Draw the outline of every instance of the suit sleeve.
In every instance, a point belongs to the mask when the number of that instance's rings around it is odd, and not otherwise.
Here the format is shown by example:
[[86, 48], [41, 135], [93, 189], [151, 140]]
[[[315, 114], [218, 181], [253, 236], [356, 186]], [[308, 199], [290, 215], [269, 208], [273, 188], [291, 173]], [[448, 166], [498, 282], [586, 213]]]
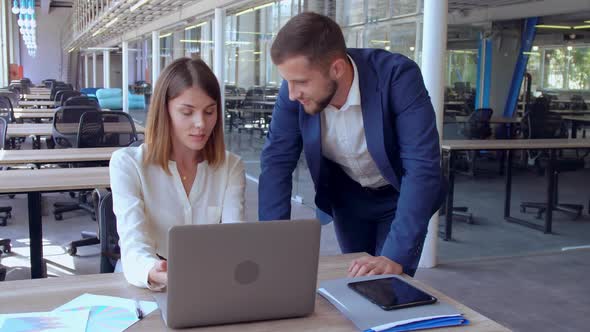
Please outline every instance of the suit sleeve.
[[403, 266], [405, 273], [413, 275], [417, 267], [421, 253], [430, 218], [439, 207], [442, 202], [444, 185], [441, 174], [439, 137], [436, 126], [435, 113], [418, 66], [412, 61], [406, 59], [396, 70], [393, 76], [389, 106], [394, 113], [395, 123], [394, 127], [397, 137], [402, 170], [399, 196], [396, 214], [392, 223], [390, 231], [383, 246], [381, 254], [395, 261]]
[[291, 212], [292, 174], [296, 167], [302, 150], [302, 141], [299, 123], [299, 103], [290, 101], [287, 82], [283, 80], [273, 112], [270, 126], [261, 155], [261, 173], [259, 179], [259, 219], [263, 221], [270, 220], [289, 219]]

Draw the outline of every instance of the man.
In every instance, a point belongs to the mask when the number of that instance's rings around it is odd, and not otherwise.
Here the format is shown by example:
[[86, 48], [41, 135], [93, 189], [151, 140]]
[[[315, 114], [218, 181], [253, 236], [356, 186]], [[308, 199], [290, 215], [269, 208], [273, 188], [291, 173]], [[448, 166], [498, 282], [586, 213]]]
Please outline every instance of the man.
[[367, 252], [373, 256], [353, 261], [349, 269], [349, 276], [373, 275], [390, 273], [415, 275], [429, 219], [441, 204], [444, 195], [441, 177], [439, 143], [434, 111], [417, 65], [404, 56], [377, 49], [347, 49], [340, 27], [331, 18], [308, 12], [293, 17], [278, 33], [271, 49], [272, 59], [284, 79], [276, 102], [268, 135], [261, 156], [261, 173], [259, 181], [259, 216], [261, 220], [289, 219], [292, 176], [303, 146], [316, 191], [315, 203], [318, 208], [332, 217], [342, 253]]

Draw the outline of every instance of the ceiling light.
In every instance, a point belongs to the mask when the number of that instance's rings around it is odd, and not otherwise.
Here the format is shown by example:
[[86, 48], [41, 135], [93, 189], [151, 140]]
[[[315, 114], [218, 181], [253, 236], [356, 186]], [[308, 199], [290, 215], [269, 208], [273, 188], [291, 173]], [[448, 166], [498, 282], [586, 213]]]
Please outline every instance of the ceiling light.
[[87, 50], [119, 50], [119, 48], [113, 47], [91, 47], [87, 48]]
[[180, 42], [185, 43], [200, 43], [209, 44], [213, 44], [213, 41], [211, 40], [191, 40], [181, 39]]
[[75, 49], [76, 48], [72, 48], [67, 52], [69, 53], [73, 52]]
[[387, 44], [391, 42], [387, 40], [372, 40], [369, 42], [374, 43], [382, 43]]
[[414, 45], [413, 47], [412, 45], [410, 48], [410, 51], [414, 51], [415, 49]]
[[92, 37], [94, 37], [99, 34], [103, 31], [103, 28], [98, 29], [96, 32], [95, 31], [92, 35]]
[[130, 11], [134, 11], [149, 1], [150, 0], [140, 0], [132, 6], [130, 7]]
[[258, 10], [268, 7], [272, 6], [274, 4], [272, 2], [262, 5], [254, 7], [253, 10]]
[[109, 22], [105, 25], [105, 28], [107, 28], [114, 24], [118, 19], [118, 17], [115, 17], [114, 19]]
[[244, 10], [235, 14], [235, 16], [239, 16], [253, 11], [253, 9], [251, 8]]
[[569, 51], [573, 50], [573, 47], [571, 46], [567, 46], [567, 50]]
[[539, 49], [539, 47], [537, 46], [533, 46], [532, 49], [534, 51], [538, 51]]
[[207, 24], [207, 22], [201, 22], [201, 23], [187, 27], [186, 26], [185, 30], [189, 30], [195, 28], [203, 26]]
[[537, 25], [534, 27], [539, 28], [556, 29], [564, 29], [568, 30], [572, 28], [571, 26], [555, 25]]
[[538, 52], [522, 52], [523, 54], [528, 55], [540, 56], [540, 53]]
[[160, 40], [162, 38], [164, 38], [168, 37], [172, 35], [172, 33], [169, 33], [159, 36]]
[[577, 30], [580, 29], [589, 29], [590, 27], [590, 25], [583, 25], [579, 26], [574, 26], [573, 28]]

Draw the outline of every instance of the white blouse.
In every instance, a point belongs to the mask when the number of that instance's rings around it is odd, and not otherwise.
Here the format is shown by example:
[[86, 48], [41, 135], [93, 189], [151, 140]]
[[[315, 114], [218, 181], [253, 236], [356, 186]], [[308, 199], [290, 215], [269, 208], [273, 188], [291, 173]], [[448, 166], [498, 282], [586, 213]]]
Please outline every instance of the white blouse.
[[110, 163], [110, 176], [113, 199], [113, 209], [117, 219], [117, 228], [120, 239], [122, 269], [128, 282], [139, 287], [148, 287], [148, 273], [158, 259], [157, 255], [167, 258], [167, 237], [168, 229], [175, 225], [241, 222], [244, 220], [245, 171], [241, 159], [232, 153], [226, 151], [226, 161], [216, 169], [211, 168], [206, 161], [198, 164], [196, 176], [188, 197], [185, 191], [175, 161], [169, 161], [169, 169], [172, 175], [168, 175], [160, 166], [143, 164], [143, 159], [147, 147], [143, 144], [138, 147], [130, 147], [118, 150], [113, 153]]

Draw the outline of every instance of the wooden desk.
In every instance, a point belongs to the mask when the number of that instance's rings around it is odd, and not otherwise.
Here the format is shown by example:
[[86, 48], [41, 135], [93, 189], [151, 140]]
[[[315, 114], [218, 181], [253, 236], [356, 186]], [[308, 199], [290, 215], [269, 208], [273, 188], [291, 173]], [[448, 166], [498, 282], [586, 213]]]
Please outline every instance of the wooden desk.
[[[69, 276], [39, 280], [27, 280], [11, 281], [0, 283], [0, 290], [3, 300], [0, 304], [0, 312], [17, 312], [50, 311], [80, 295], [87, 293], [134, 298], [153, 301], [150, 291], [132, 286], [127, 283], [122, 273]], [[316, 295], [315, 312], [309, 317], [256, 322], [189, 329], [182, 329], [182, 331], [243, 331], [247, 332], [262, 331], [298, 331], [355, 332], [359, 330], [331, 304], [320, 296]], [[503, 326], [421, 282], [405, 276], [406, 280], [420, 288], [424, 289], [439, 299], [454, 306], [470, 320], [470, 325], [465, 327], [444, 328], [433, 330], [442, 332], [449, 331], [473, 331], [477, 332], [492, 331], [510, 331]], [[352, 259], [362, 256], [362, 254], [351, 254], [347, 255], [329, 256], [320, 257], [318, 273], [318, 281], [345, 277], [348, 265]], [[161, 310], [156, 310], [142, 320], [130, 327], [127, 331], [175, 331], [166, 328], [161, 317]]]
[[[454, 165], [455, 152], [461, 151], [496, 150], [507, 151], [507, 156], [505, 178], [506, 177], [504, 211], [504, 217], [506, 221], [518, 224], [548, 233], [552, 233], [552, 225], [553, 199], [555, 191], [555, 179], [553, 175], [553, 170], [556, 158], [556, 151], [564, 149], [586, 149], [590, 148], [590, 140], [586, 139], [510, 139], [506, 140], [444, 140], [441, 145], [443, 151], [449, 155], [447, 169], [449, 186], [447, 196], [445, 219], [446, 219], [444, 240], [451, 240], [452, 236], [452, 219], [454, 188]], [[512, 166], [512, 150], [529, 150], [527, 149], [549, 150], [550, 159], [546, 170], [545, 170], [547, 185], [545, 221], [543, 226], [529, 221], [516, 218], [510, 215], [511, 206]]]
[[0, 150], [0, 165], [30, 164], [28, 163], [37, 164], [61, 163], [95, 161], [106, 161], [110, 160], [112, 153], [121, 147], [109, 147], [107, 148], [80, 148], [58, 149], [26, 150]]
[[[7, 137], [25, 137], [34, 135], [35, 136], [52, 136], [52, 123], [33, 124], [29, 123], [25, 124], [14, 124], [12, 123], [8, 125]], [[138, 134], [144, 134], [145, 128], [138, 124], [135, 124], [136, 130]], [[78, 127], [77, 125], [72, 125], [71, 128], [72, 132], [77, 131]]]
[[44, 112], [43, 109], [38, 109], [42, 111], [30, 112], [14, 112], [14, 115], [16, 119], [36, 119], [34, 120], [41, 119], [51, 119], [53, 118], [55, 113], [54, 111]]
[[44, 94], [46, 93], [40, 94], [41, 93], [38, 93], [34, 94], [25, 94], [21, 95], [22, 100], [30, 100], [28, 101], [35, 100], [50, 100], [50, 94], [48, 93]]
[[567, 116], [562, 116], [562, 119], [567, 121], [570, 123], [571, 131], [571, 138], [577, 138], [577, 133], [579, 126], [583, 126], [588, 125], [590, 124], [590, 115], [565, 115]]
[[20, 101], [18, 105], [18, 106], [25, 107], [53, 107], [56, 105], [55, 101]]
[[4, 194], [19, 193], [27, 193], [28, 204], [31, 274], [32, 278], [40, 278], [44, 277], [43, 261], [41, 199], [42, 192], [89, 190], [96, 188], [110, 188], [109, 167], [90, 167], [88, 168], [37, 169], [33, 170], [12, 170], [0, 172], [0, 193]]

